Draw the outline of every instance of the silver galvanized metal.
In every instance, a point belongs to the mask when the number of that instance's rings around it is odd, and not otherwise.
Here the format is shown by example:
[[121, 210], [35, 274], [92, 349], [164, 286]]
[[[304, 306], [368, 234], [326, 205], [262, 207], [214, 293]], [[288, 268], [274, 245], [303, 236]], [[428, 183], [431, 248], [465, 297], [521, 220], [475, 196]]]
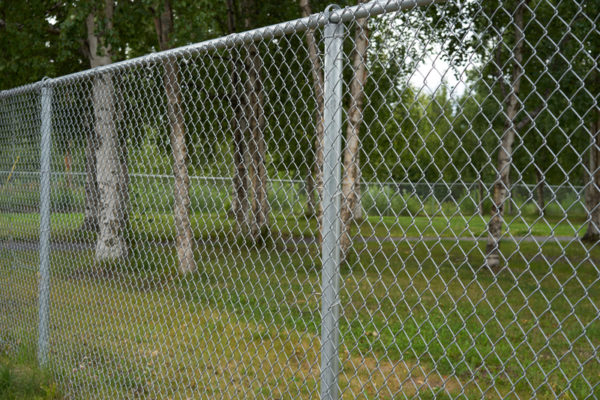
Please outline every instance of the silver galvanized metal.
[[337, 400], [339, 367], [338, 351], [339, 343], [339, 301], [340, 245], [340, 208], [342, 113], [342, 67], [343, 23], [332, 22], [325, 25], [324, 36], [325, 55], [324, 64], [324, 127], [323, 152], [324, 156], [323, 173], [323, 205], [322, 248], [321, 257], [322, 261], [321, 358], [321, 400]]
[[41, 365], [45, 365], [48, 358], [48, 343], [49, 335], [48, 331], [49, 315], [50, 277], [50, 232], [51, 228], [50, 219], [50, 187], [51, 165], [51, 141], [52, 119], [52, 90], [50, 86], [44, 85], [41, 89], [41, 105], [40, 160], [40, 202], [39, 249], [39, 282], [38, 301], [39, 305], [38, 336], [38, 360]]

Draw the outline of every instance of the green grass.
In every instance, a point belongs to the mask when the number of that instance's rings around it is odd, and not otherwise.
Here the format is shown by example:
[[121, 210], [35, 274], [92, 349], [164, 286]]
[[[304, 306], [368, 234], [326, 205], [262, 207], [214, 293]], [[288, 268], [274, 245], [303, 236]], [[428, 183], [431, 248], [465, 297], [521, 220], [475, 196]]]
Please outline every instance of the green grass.
[[[155, 243], [173, 239], [173, 222], [167, 214], [132, 215], [130, 259], [116, 265], [97, 265], [91, 250], [53, 252], [51, 354], [57, 383], [72, 390], [74, 398], [163, 398], [250, 397], [289, 398], [291, 393], [303, 398], [318, 398], [320, 314], [320, 264], [317, 244], [283, 240], [290, 236], [314, 236], [316, 223], [297, 216], [277, 215], [271, 225], [272, 240], [262, 247], [250, 246], [247, 242], [223, 237], [234, 230], [233, 222], [224, 215], [194, 214], [195, 237], [221, 239], [200, 243], [195, 254], [199, 272], [184, 278], [177, 273], [175, 250]], [[600, 262], [600, 248], [571, 241], [547, 243], [503, 241], [501, 247], [507, 269], [497, 275], [482, 269], [484, 242], [449, 240], [454, 236], [475, 236], [485, 231], [485, 220], [474, 217], [469, 221], [461, 216], [456, 218], [433, 217], [367, 219], [354, 228], [364, 236], [440, 236], [441, 241], [356, 242], [341, 272], [341, 390], [343, 398], [455, 398], [495, 398], [513, 395], [551, 399], [564, 392], [566, 399], [598, 395], [600, 380], [597, 349], [600, 345], [600, 284], [597, 267]], [[35, 343], [37, 285], [34, 272], [10, 268], [10, 254], [4, 253], [0, 267], [0, 326], [8, 327], [9, 342]], [[541, 224], [527, 219], [511, 222], [512, 234], [576, 236], [583, 221], [572, 219]], [[53, 237], [93, 243], [93, 238], [77, 230], [83, 216], [77, 214], [53, 214]], [[2, 215], [17, 222], [11, 230], [16, 237], [35, 237], [36, 215]], [[37, 256], [34, 251], [19, 251], [19, 256], [35, 266]], [[11, 234], [0, 220], [1, 234]], [[20, 307], [9, 307], [17, 298]]]
[[[365, 237], [392, 238], [408, 237], [447, 238], [461, 237], [472, 238], [485, 238], [488, 218], [477, 215], [467, 215], [460, 214], [450, 215], [437, 214], [430, 216], [399, 216], [395, 217], [385, 216], [381, 217], [369, 216], [352, 227], [352, 234]], [[542, 236], [581, 237], [586, 230], [586, 220], [581, 217], [547, 217], [543, 219], [533, 217], [509, 216], [505, 218], [505, 236]], [[133, 240], [173, 241], [175, 235], [175, 229], [172, 215], [168, 213], [133, 213], [130, 218], [131, 228], [129, 234]], [[270, 231], [273, 238], [303, 237], [316, 237], [317, 231], [316, 219], [295, 214], [275, 213], [271, 215]], [[24, 240], [35, 240], [39, 233], [39, 215], [35, 213], [0, 213], [0, 238], [14, 238]], [[192, 214], [192, 228], [197, 239], [213, 238], [227, 235], [236, 230], [235, 222], [226, 214], [204, 213]], [[83, 220], [83, 213], [54, 213], [51, 218], [52, 236], [55, 240], [64, 239], [85, 241], [90, 240], [90, 235], [79, 229]]]
[[9, 352], [5, 349], [0, 350], [0, 398], [7, 400], [57, 400], [63, 398], [60, 393], [49, 371], [38, 367], [35, 353], [21, 346], [17, 349], [13, 349]]

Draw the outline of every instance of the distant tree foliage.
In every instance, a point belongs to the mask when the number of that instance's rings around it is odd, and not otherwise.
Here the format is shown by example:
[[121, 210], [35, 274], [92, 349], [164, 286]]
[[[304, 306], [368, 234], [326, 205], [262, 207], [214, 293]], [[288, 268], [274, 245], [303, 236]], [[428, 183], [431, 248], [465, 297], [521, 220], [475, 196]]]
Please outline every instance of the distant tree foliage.
[[[589, 186], [586, 201], [593, 229], [600, 220], [600, 198], [598, 162], [598, 94], [600, 90], [598, 59], [600, 38], [597, 28], [600, 0], [574, 1], [542, 0], [455, 0], [400, 14], [389, 14], [368, 20], [363, 30], [370, 33], [364, 61], [366, 71], [359, 112], [349, 113], [353, 64], [356, 21], [348, 24], [344, 50], [344, 81], [345, 132], [353, 130], [348, 121], [351, 113], [358, 134], [348, 136], [353, 152], [349, 159], [360, 160], [352, 181], [437, 182], [482, 182], [495, 187], [490, 232], [496, 250], [505, 206], [510, 200], [510, 186], [517, 183], [537, 185], [536, 200], [541, 216], [544, 211], [543, 185], [577, 184]], [[266, 177], [305, 179], [310, 187], [317, 179], [319, 124], [318, 73], [322, 60], [315, 59], [313, 50], [323, 51], [322, 29], [307, 33], [187, 57], [171, 75], [180, 77], [168, 101], [165, 92], [163, 65], [150, 66], [142, 72], [120, 74], [119, 110], [125, 117], [118, 121], [120, 133], [126, 140], [129, 172], [172, 174], [172, 155], [186, 162], [177, 166], [183, 183], [187, 175], [232, 176], [232, 210], [241, 224], [249, 222], [256, 237], [270, 224]], [[299, 17], [325, 9], [326, 1], [143, 0], [116, 2], [110, 28], [99, 19], [94, 33], [105, 38], [113, 62]], [[0, 2], [0, 85], [3, 89], [88, 68], [90, 58], [89, 34], [85, 22], [91, 11], [107, 0], [64, 2], [29, 0], [26, 7], [16, 2]], [[83, 86], [61, 100], [56, 112], [77, 114], [79, 130], [68, 129], [71, 121], [56, 119], [54, 139], [69, 170], [84, 171], [90, 152], [87, 148], [93, 123], [88, 111], [94, 104]], [[463, 69], [464, 93], [455, 93], [447, 83], [431, 89], [411, 81], [425, 57], [434, 54]], [[157, 41], [159, 16], [168, 6], [171, 18], [167, 41]], [[3, 103], [2, 119], [18, 125], [22, 115], [10, 115], [15, 106]], [[170, 124], [164, 121], [174, 103], [186, 105]], [[171, 130], [178, 126], [180, 150], [173, 153]], [[307, 208], [311, 215], [318, 214], [318, 206], [309, 201]], [[248, 127], [234, 125], [240, 120], [247, 120]], [[177, 209], [186, 208], [186, 194]], [[355, 5], [357, 1], [344, 1], [341, 5]], [[592, 229], [590, 238], [600, 236]]]

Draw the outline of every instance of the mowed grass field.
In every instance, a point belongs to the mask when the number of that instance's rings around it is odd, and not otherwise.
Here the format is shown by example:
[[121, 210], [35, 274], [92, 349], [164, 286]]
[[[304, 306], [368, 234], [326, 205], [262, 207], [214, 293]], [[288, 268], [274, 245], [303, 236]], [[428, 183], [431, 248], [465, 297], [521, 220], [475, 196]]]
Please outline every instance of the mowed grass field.
[[[351, 233], [356, 237], [380, 239], [405, 237], [434, 239], [439, 237], [443, 238], [486, 239], [488, 216], [455, 214], [446, 215], [440, 213], [427, 216], [369, 216], [352, 227]], [[525, 217], [517, 215], [505, 217], [504, 237], [547, 236], [556, 236], [564, 239], [582, 237], [587, 226], [584, 216], [558, 217]], [[176, 233], [173, 216], [169, 213], [145, 212], [131, 214], [129, 236], [131, 240], [173, 241]], [[290, 212], [271, 214], [269, 235], [274, 240], [292, 238], [317, 237], [317, 220]], [[35, 213], [0, 213], [0, 238], [12, 237], [23, 240], [37, 240], [39, 233], [39, 215]], [[225, 213], [196, 213], [190, 216], [195, 239], [209, 239], [230, 234], [236, 230], [235, 221]], [[56, 241], [78, 241], [91, 242], [93, 238], [82, 233], [78, 229], [83, 219], [83, 213], [53, 213], [51, 218], [52, 238]]]
[[[52, 254], [50, 363], [56, 380], [67, 396], [75, 398], [319, 398], [320, 340], [320, 255], [314, 239], [316, 223], [301, 216], [282, 214], [273, 217], [268, 238], [260, 245], [232, 235], [235, 223], [224, 214], [194, 214], [198, 273], [184, 277], [177, 273], [173, 222], [167, 214], [147, 213], [131, 215], [131, 253], [127, 261], [110, 265], [96, 263], [93, 256], [94, 237], [78, 230], [82, 214], [52, 214], [52, 237], [56, 247]], [[342, 398], [556, 398], [592, 398], [600, 395], [600, 320], [600, 287], [599, 274], [600, 250], [574, 239], [583, 233], [581, 219], [509, 219], [509, 233], [517, 239], [501, 243], [506, 268], [497, 275], [482, 268], [485, 241], [485, 218], [456, 216], [451, 218], [439, 216], [367, 218], [354, 228], [355, 242], [347, 263], [342, 266], [340, 284], [341, 291], [340, 390]], [[34, 348], [37, 322], [37, 249], [5, 245], [0, 258], [0, 324], [4, 341]], [[0, 237], [23, 241], [37, 238], [38, 218], [36, 214], [3, 214], [0, 218]]]
[[0, 348], [0, 398], [6, 400], [59, 400], [64, 398], [61, 394], [49, 370], [39, 367], [34, 352], [29, 348], [22, 346], [10, 349], [3, 345]]

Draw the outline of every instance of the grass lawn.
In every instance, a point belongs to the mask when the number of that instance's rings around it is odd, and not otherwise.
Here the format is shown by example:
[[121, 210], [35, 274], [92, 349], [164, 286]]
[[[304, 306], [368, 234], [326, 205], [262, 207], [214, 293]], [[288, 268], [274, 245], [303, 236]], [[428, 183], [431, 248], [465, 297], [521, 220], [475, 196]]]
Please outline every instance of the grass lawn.
[[[54, 250], [52, 262], [51, 364], [55, 378], [68, 397], [79, 398], [308, 398], [319, 398], [320, 260], [316, 244], [286, 238], [314, 235], [315, 225], [302, 217], [279, 215], [272, 223], [271, 240], [262, 247], [224, 237], [233, 230], [232, 222], [223, 215], [194, 215], [196, 238], [229, 239], [199, 241], [196, 253], [199, 271], [185, 279], [177, 274], [174, 248], [158, 244], [173, 239], [172, 220], [161, 214], [132, 215], [132, 252], [127, 262], [100, 266], [93, 260], [93, 238], [76, 230], [82, 218], [79, 214], [53, 214], [53, 239], [90, 243], [76, 251]], [[586, 247], [578, 241], [540, 243], [531, 241], [501, 243], [507, 269], [496, 275], [481, 269], [485, 242], [451, 240], [456, 236], [478, 237], [486, 229], [483, 218], [435, 217], [367, 219], [354, 229], [365, 237], [440, 236], [440, 241], [357, 241], [341, 273], [340, 390], [343, 398], [497, 398], [501, 397], [572, 398], [600, 395], [600, 320], [599, 247]], [[35, 343], [37, 279], [36, 272], [10, 266], [16, 258], [34, 266], [37, 262], [35, 249], [3, 250], [0, 255], [0, 324], [3, 328], [2, 340], [31, 346]], [[510, 233], [577, 237], [582, 221], [555, 220], [548, 224], [525, 219], [511, 223]], [[0, 221], [0, 237], [36, 238], [37, 216], [33, 214], [3, 214]]]
[[40, 369], [37, 365], [37, 361], [35, 353], [22, 346], [15, 349], [0, 348], [0, 398], [7, 400], [58, 400], [63, 398], [60, 393], [49, 371]]
[[[363, 237], [396, 238], [404, 237], [485, 238], [488, 218], [477, 215], [452, 214], [448, 215], [439, 214], [431, 216], [414, 216], [380, 217], [370, 216], [352, 227], [352, 233]], [[583, 217], [548, 217], [542, 218], [515, 216], [507, 216], [505, 220], [505, 237], [539, 236], [582, 237], [585, 231], [586, 223]], [[172, 215], [167, 213], [135, 213], [130, 217], [132, 239], [162, 241], [172, 241], [176, 235]], [[316, 219], [294, 214], [279, 213], [271, 216], [271, 234], [274, 238], [301, 237], [315, 237], [317, 232]], [[36, 240], [39, 228], [39, 217], [37, 213], [2, 213], [0, 217], [0, 238], [14, 238], [24, 240]], [[207, 213], [197, 213], [192, 215], [192, 225], [196, 239], [205, 239], [229, 234], [235, 230], [235, 222], [225, 214]], [[83, 213], [53, 213], [51, 222], [53, 239], [57, 240], [61, 239], [87, 241], [91, 240], [78, 230], [83, 220]]]

